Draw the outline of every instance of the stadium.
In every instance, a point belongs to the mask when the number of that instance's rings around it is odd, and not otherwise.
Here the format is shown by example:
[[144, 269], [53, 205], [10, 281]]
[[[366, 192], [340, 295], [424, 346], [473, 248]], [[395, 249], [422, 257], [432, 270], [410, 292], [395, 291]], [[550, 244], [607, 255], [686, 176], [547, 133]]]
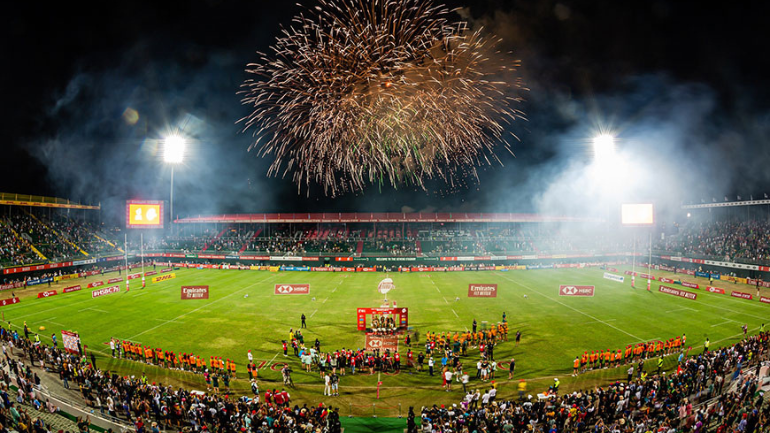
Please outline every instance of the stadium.
[[[664, 1], [653, 10], [603, 11], [557, 2], [537, 10], [482, 1], [443, 4], [420, 0], [321, 1], [292, 6], [197, 3], [188, 12], [171, 5], [150, 5], [143, 12], [114, 9], [116, 16], [95, 24], [77, 11], [58, 11], [82, 29], [57, 41], [75, 71], [63, 71], [15, 113], [10, 113], [0, 196], [0, 339], [2, 346], [0, 425], [8, 432], [407, 432], [756, 432], [770, 429], [770, 211], [763, 148], [768, 120], [735, 107], [766, 113], [763, 82], [752, 92], [722, 87], [713, 76], [693, 73], [691, 62], [660, 54], [652, 71], [641, 53], [631, 53], [647, 30], [629, 14], [686, 25], [691, 18]], [[541, 25], [579, 32], [585, 19], [617, 18], [628, 30], [600, 27], [617, 35], [615, 60], [595, 53], [605, 38], [585, 35], [568, 42], [542, 33]], [[7, 28], [28, 36], [32, 10], [19, 10]], [[653, 39], [658, 45], [691, 38], [669, 29]], [[552, 72], [553, 64], [584, 75], [566, 78]], [[17, 79], [30, 84], [37, 73], [20, 69]], [[115, 51], [120, 68], [105, 60], [103, 49]], [[33, 50], [40, 41], [30, 36], [18, 50]], [[755, 85], [755, 72], [744, 72], [746, 86]], [[96, 47], [90, 33], [104, 35]]]

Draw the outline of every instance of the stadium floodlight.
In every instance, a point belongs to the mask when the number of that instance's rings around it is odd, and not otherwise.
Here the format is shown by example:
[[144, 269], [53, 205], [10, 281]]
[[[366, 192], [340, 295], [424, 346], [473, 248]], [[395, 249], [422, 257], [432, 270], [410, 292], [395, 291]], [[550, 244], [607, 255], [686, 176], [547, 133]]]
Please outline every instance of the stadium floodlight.
[[179, 164], [183, 161], [186, 144], [186, 139], [180, 135], [176, 134], [173, 134], [166, 137], [164, 141], [163, 158], [164, 162], [171, 165], [170, 196], [170, 211], [171, 221], [173, 222], [174, 218], [173, 207], [173, 201], [174, 169], [175, 165]]
[[596, 159], [603, 160], [614, 155], [615, 151], [615, 137], [609, 134], [604, 133], [596, 136], [593, 139], [593, 145], [594, 155]]
[[168, 136], [164, 139], [164, 145], [163, 156], [164, 162], [171, 164], [178, 164], [182, 162], [184, 158], [184, 154], [186, 145], [186, 141], [184, 137], [175, 134]]

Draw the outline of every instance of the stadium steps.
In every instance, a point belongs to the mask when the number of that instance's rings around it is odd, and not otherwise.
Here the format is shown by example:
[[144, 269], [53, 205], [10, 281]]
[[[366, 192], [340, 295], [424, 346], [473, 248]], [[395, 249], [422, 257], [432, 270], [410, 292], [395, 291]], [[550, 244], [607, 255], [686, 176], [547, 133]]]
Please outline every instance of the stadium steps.
[[207, 243], [201, 251], [201, 252], [205, 252], [213, 243], [220, 239], [223, 235], [230, 227], [228, 224], [227, 226], [222, 229], [218, 234]]
[[244, 252], [248, 246], [251, 241], [256, 239], [260, 234], [261, 234], [262, 230], [261, 228], [255, 231], [254, 234], [247, 239], [246, 240], [238, 252], [239, 254]]
[[44, 260], [48, 260], [46, 256], [45, 256], [28, 240], [15, 231], [11, 225], [6, 223], [6, 227], [23, 243], [29, 247], [40, 259]]
[[421, 241], [417, 240], [419, 241], [415, 241], [415, 249], [417, 256], [421, 256], [423, 255], [422, 252]]
[[89, 254], [77, 245], [71, 241], [58, 231], [49, 226], [35, 216], [31, 212], [27, 212], [30, 217], [36, 221], [42, 226], [46, 229], [53, 233], [63, 242], [68, 244], [77, 250], [85, 256], [89, 256]]
[[115, 248], [122, 253], [126, 252], [125, 251], [117, 246], [116, 244], [102, 237], [101, 237], [95, 233], [92, 233], [93, 237], [94, 237], [101, 241], [106, 243], [114, 248]]
[[363, 251], [363, 241], [359, 240], [357, 243], [356, 248], [356, 253], [360, 255]]

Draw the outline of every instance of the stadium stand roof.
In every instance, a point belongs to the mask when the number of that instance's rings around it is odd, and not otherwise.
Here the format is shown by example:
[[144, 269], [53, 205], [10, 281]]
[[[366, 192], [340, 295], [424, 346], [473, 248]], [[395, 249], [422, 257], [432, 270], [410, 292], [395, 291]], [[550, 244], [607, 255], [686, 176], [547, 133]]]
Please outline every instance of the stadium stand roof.
[[99, 210], [101, 205], [87, 205], [78, 203], [65, 199], [53, 197], [37, 196], [23, 194], [9, 193], [0, 193], [0, 205], [14, 206], [60, 208], [75, 209], [80, 209]]
[[599, 220], [588, 218], [564, 217], [549, 216], [534, 214], [510, 213], [256, 213], [190, 217], [175, 220], [175, 222], [184, 224], [193, 223], [373, 223], [377, 222], [398, 223], [426, 222], [447, 223], [487, 223], [491, 222], [508, 223], [574, 222], [594, 222]]

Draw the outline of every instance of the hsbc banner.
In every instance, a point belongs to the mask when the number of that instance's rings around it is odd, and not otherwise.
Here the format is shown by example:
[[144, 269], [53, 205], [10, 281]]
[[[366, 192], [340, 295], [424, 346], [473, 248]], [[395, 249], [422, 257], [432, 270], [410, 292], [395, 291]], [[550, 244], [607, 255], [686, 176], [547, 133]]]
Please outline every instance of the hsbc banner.
[[103, 285], [104, 285], [104, 281], [97, 281], [95, 282], [89, 283], [87, 286], [87, 288], [92, 288], [99, 287]]
[[724, 289], [716, 287], [708, 286], [707, 286], [706, 290], [711, 293], [724, 294], [726, 293]]
[[5, 306], [15, 304], [20, 302], [19, 298], [17, 297], [13, 297], [15, 298], [4, 299], [0, 300], [0, 306]]
[[274, 295], [300, 295], [309, 294], [310, 284], [275, 284]]
[[128, 275], [127, 275], [126, 279], [129, 280], [140, 278], [141, 278], [142, 274], [140, 273], [136, 273]]
[[497, 297], [497, 292], [498, 284], [469, 284], [468, 293], [468, 297]]
[[100, 297], [102, 296], [120, 292], [120, 286], [118, 285], [114, 285], [116, 286], [112, 286], [92, 291], [92, 298]]
[[82, 290], [80, 285], [76, 285], [76, 286], [67, 287], [63, 289], [63, 293], [68, 293]]
[[579, 286], [563, 285], [559, 285], [559, 296], [581, 296], [590, 297], [594, 296], [595, 286]]
[[114, 278], [108, 279], [107, 283], [110, 284], [118, 282], [123, 281], [123, 278], [121, 277], [118, 277]]
[[181, 286], [181, 300], [200, 299], [209, 299], [209, 286]]
[[672, 279], [667, 278], [663, 277], [660, 277], [659, 280], [662, 283], [674, 284], [676, 282]]
[[660, 286], [659, 289], [660, 292], [681, 297], [692, 300], [697, 300], [697, 294], [690, 292], [666, 286]]
[[51, 291], [47, 291], [41, 292], [37, 294], [37, 298], [45, 298], [56, 295], [58, 294], [56, 290], [49, 290]]
[[374, 335], [366, 334], [366, 350], [371, 351], [378, 349], [384, 353], [385, 350], [390, 350], [391, 354], [398, 350], [398, 337], [394, 335]]
[[732, 297], [740, 298], [742, 299], [746, 299], [750, 300], [753, 299], [752, 295], [748, 293], [740, 292], [736, 291], [732, 291], [731, 294]]
[[690, 288], [699, 289], [699, 285], [697, 284], [684, 281], [682, 281], [681, 284], [682, 286]]
[[605, 272], [604, 274], [604, 278], [607, 279], [618, 282], [623, 283], [624, 281], [624, 277], [622, 276], [616, 275], [611, 273]]

